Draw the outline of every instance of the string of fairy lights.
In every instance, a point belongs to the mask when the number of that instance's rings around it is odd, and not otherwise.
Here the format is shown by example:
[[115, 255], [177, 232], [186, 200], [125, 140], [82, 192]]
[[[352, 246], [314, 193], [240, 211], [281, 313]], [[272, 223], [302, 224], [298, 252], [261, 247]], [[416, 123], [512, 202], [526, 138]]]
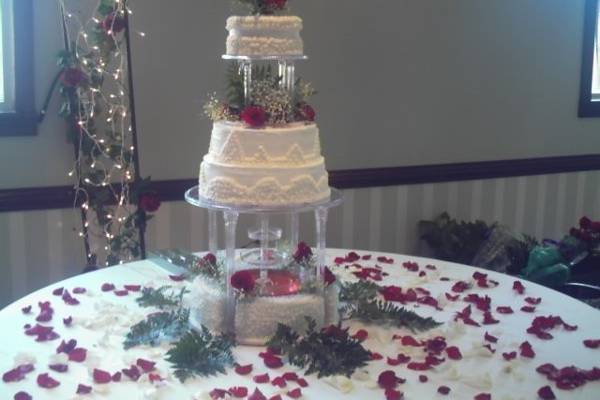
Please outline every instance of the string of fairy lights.
[[[74, 164], [68, 176], [74, 178], [75, 199], [85, 214], [83, 228], [78, 235], [89, 241], [88, 263], [95, 262], [100, 264], [99, 255], [104, 250], [106, 260], [101, 264], [110, 265], [135, 259], [131, 249], [139, 244], [136, 232], [126, 232], [135, 228], [136, 206], [131, 204], [131, 192], [135, 177], [134, 149], [130, 116], [130, 101], [128, 91], [128, 62], [123, 33], [133, 12], [125, 0], [98, 0], [88, 16], [82, 17], [85, 12], [72, 10], [68, 0], [58, 0], [64, 21], [65, 39], [69, 44], [74, 64], [85, 77], [86, 83], [74, 86], [75, 94], [72, 98], [76, 104], [71, 116], [76, 132], [76, 150]], [[98, 199], [97, 193], [110, 193]], [[144, 37], [144, 32], [137, 32], [139, 36]]]

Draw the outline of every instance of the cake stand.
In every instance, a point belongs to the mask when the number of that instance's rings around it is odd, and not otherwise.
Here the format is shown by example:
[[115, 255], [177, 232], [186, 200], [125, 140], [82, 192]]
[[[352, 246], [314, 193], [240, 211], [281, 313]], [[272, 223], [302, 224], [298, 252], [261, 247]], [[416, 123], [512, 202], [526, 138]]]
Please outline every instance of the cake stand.
[[[236, 306], [239, 302], [240, 293], [232, 284], [232, 277], [238, 271], [250, 271], [259, 276], [258, 283], [262, 281], [272, 286], [271, 276], [275, 275], [277, 288], [257, 296], [285, 296], [307, 291], [323, 300], [323, 307], [327, 307], [324, 278], [326, 250], [326, 227], [329, 209], [340, 205], [343, 200], [342, 192], [332, 188], [330, 196], [325, 200], [312, 203], [271, 206], [237, 205], [214, 202], [199, 195], [199, 187], [195, 186], [185, 193], [185, 199], [189, 204], [208, 210], [208, 225], [209, 251], [214, 254], [219, 254], [222, 249], [218, 249], [218, 213], [222, 214], [223, 227], [225, 236], [225, 256], [224, 271], [226, 299], [224, 325], [225, 332], [237, 338], [239, 344], [263, 344], [253, 340], [246, 340], [236, 335]], [[307, 267], [293, 270], [288, 267], [294, 263], [293, 249], [297, 249], [299, 242], [299, 216], [303, 213], [314, 213], [316, 241], [313, 262]], [[237, 251], [236, 240], [239, 216], [243, 214], [255, 216], [258, 226], [254, 229], [249, 230], [248, 237], [261, 245], [256, 249]], [[283, 215], [289, 221], [287, 235], [290, 251], [279, 250], [274, 244], [283, 237], [283, 230], [270, 224], [270, 218], [277, 215]]]

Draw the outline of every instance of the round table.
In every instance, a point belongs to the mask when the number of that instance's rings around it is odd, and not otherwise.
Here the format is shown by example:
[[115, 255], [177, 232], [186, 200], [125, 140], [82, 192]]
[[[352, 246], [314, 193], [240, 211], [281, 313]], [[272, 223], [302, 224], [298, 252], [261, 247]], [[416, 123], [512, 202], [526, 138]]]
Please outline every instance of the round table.
[[[331, 268], [340, 280], [383, 278], [377, 284], [401, 286], [405, 294], [408, 288], [420, 288], [418, 294], [424, 304], [411, 301], [405, 305], [424, 316], [431, 316], [444, 324], [433, 330], [418, 334], [402, 329], [374, 326], [351, 321], [350, 333], [365, 329], [368, 333], [364, 347], [383, 356], [355, 374], [350, 380], [339, 377], [319, 379], [312, 375], [305, 377], [309, 385], [301, 389], [303, 399], [386, 399], [384, 390], [377, 385], [378, 375], [390, 369], [406, 381], [396, 388], [404, 394], [404, 399], [473, 399], [476, 395], [489, 393], [493, 399], [537, 399], [538, 388], [550, 385], [558, 399], [600, 399], [600, 381], [589, 382], [574, 390], [562, 390], [535, 369], [542, 364], [551, 363], [560, 368], [570, 366], [587, 369], [600, 366], [600, 350], [584, 347], [583, 340], [600, 338], [600, 312], [581, 302], [539, 285], [523, 281], [525, 291], [522, 295], [513, 289], [514, 277], [447, 262], [394, 254], [357, 251], [361, 259], [351, 262], [341, 261], [349, 250], [328, 250]], [[170, 367], [163, 357], [169, 345], [123, 350], [123, 340], [131, 325], [143, 319], [151, 310], [140, 308], [134, 300], [138, 295], [135, 285], [158, 287], [164, 285], [183, 287], [188, 282], [175, 282], [169, 278], [169, 272], [150, 259], [106, 269], [65, 280], [31, 294], [0, 311], [0, 373], [4, 373], [19, 365], [30, 363], [36, 368], [18, 382], [0, 383], [0, 399], [12, 399], [17, 392], [25, 391], [35, 399], [111, 398], [118, 399], [210, 399], [209, 392], [216, 388], [247, 387], [250, 394], [257, 388], [269, 398], [278, 393], [287, 398], [287, 393], [298, 386], [290, 381], [285, 388], [253, 382], [252, 376], [268, 373], [271, 379], [291, 371], [301, 374], [300, 370], [288, 364], [276, 370], [269, 370], [258, 356], [263, 347], [235, 347], [234, 354], [238, 364], [253, 364], [253, 373], [243, 377], [228, 369], [227, 374], [206, 378], [194, 378], [182, 384], [171, 374]], [[427, 371], [417, 371], [407, 368], [407, 362], [394, 365], [400, 353], [417, 361], [424, 359], [424, 348], [411, 346], [401, 338], [410, 335], [419, 341], [444, 336], [448, 346], [458, 346], [463, 359], [451, 360], [443, 350], [438, 357], [447, 360]], [[138, 357], [156, 362], [154, 383], [146, 373], [136, 383], [123, 376], [119, 382], [95, 384], [91, 372], [96, 368], [113, 373], [135, 364]], [[61, 338], [41, 343], [24, 333], [26, 324], [35, 325], [40, 302], [50, 302], [54, 312], [51, 320], [42, 324], [53, 327]], [[578, 326], [573, 332], [560, 325], [548, 331], [554, 338], [546, 341], [526, 332], [535, 316], [560, 316], [567, 324]], [[67, 361], [65, 353], [57, 354], [56, 350], [61, 340], [77, 339], [77, 347], [88, 349], [83, 362]], [[483, 326], [484, 313], [464, 298], [470, 294], [490, 297], [492, 317], [500, 322]], [[51, 389], [40, 387], [36, 382], [39, 375], [47, 373], [61, 385]], [[454, 317], [469, 304], [472, 310], [471, 318], [479, 327], [470, 325]], [[80, 304], [68, 305], [58, 294], [62, 287]], [[520, 346], [527, 341], [535, 353], [533, 359], [521, 355]], [[66, 363], [69, 370], [62, 373], [49, 369], [49, 364]], [[75, 395], [79, 384], [93, 387], [90, 395]], [[497, 306], [513, 308], [513, 314], [500, 314]], [[439, 386], [446, 386], [452, 390], [447, 396], [438, 393]], [[102, 286], [107, 283], [114, 284], [115, 290], [102, 291]], [[516, 358], [508, 361], [502, 356], [516, 351]], [[86, 293], [74, 294], [74, 288], [84, 288]], [[487, 278], [473, 277], [475, 272], [487, 274]], [[470, 285], [460, 294], [460, 282]], [[123, 285], [133, 285], [128, 292]], [[498, 339], [492, 344], [490, 335]]]

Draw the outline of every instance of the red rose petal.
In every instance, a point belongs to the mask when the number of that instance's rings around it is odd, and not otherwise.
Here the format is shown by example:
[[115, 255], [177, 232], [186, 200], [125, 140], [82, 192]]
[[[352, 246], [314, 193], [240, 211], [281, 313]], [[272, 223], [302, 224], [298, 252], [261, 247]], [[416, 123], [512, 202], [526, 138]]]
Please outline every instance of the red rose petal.
[[398, 383], [398, 378], [395, 373], [394, 371], [388, 370], [383, 372], [378, 376], [378, 382], [379, 386], [385, 389], [392, 389], [396, 387]]
[[264, 373], [266, 374], [258, 375], [254, 376], [253, 379], [254, 382], [261, 384], [270, 382], [270, 379], [268, 373]]
[[456, 293], [461, 293], [468, 289], [469, 289], [470, 285], [466, 282], [462, 281], [458, 281], [452, 286], [451, 290]]
[[507, 306], [498, 306], [497, 308], [496, 306], [496, 311], [501, 314], [511, 314], [514, 312], [511, 307]]
[[403, 336], [401, 340], [401, 344], [404, 346], [411, 346], [418, 347], [423, 345], [422, 343], [416, 340], [416, 339], [409, 335], [405, 335], [407, 336]]
[[497, 343], [498, 339], [498, 338], [490, 334], [486, 331], [484, 337], [485, 340], [492, 343]]
[[52, 370], [61, 373], [67, 372], [68, 370], [68, 365], [66, 364], [56, 363], [58, 364], [52, 364], [47, 367]]
[[540, 398], [544, 400], [552, 400], [556, 399], [556, 398], [550, 386], [544, 386], [539, 389], [537, 393]]
[[266, 396], [257, 388], [256, 388], [254, 392], [248, 397], [248, 400], [267, 400]]
[[269, 398], [269, 400], [282, 400], [281, 395], [277, 394], [278, 395], [275, 395]]
[[517, 356], [517, 352], [515, 351], [510, 352], [502, 353], [503, 358], [507, 361], [509, 361], [515, 359]]
[[156, 363], [151, 361], [140, 358], [138, 358], [136, 362], [137, 367], [138, 366], [146, 373], [154, 370], [155, 369], [155, 365]]
[[235, 368], [235, 372], [240, 375], [247, 375], [251, 373], [253, 369], [253, 365], [251, 364], [249, 364], [244, 366], [240, 365], [236, 365]]
[[210, 398], [214, 400], [219, 399], [225, 399], [228, 394], [229, 394], [228, 391], [227, 391], [223, 389], [218, 389], [216, 388], [209, 392], [209, 394]]
[[453, 360], [458, 360], [462, 359], [462, 355], [458, 347], [454, 346], [450, 346], [446, 348], [446, 352], [449, 358]]
[[75, 348], [75, 349], [68, 353], [69, 360], [72, 361], [77, 362], [81, 362], [85, 361], [87, 354], [87, 350], [83, 348]]
[[185, 274], [181, 274], [179, 275], [169, 275], [169, 278], [174, 281], [179, 282], [184, 281], [186, 279], [186, 275]]
[[296, 399], [300, 398], [302, 396], [302, 392], [300, 388], [296, 388], [292, 390], [287, 392], [287, 396], [291, 398]]
[[163, 378], [158, 374], [154, 373], [150, 373], [149, 372], [148, 377], [151, 383], [159, 382], [163, 381]]
[[449, 387], [445, 386], [440, 386], [439, 388], [438, 386], [437, 392], [443, 395], [446, 395], [450, 393], [451, 389]]
[[460, 295], [452, 295], [449, 293], [445, 293], [446, 300], [453, 301], [453, 302], [458, 300], [459, 296]]
[[63, 287], [60, 287], [55, 289], [51, 293], [55, 296], [62, 296], [64, 288]]
[[533, 358], [535, 357], [535, 353], [530, 343], [526, 341], [520, 345], [520, 355], [523, 357], [529, 358]]
[[374, 361], [383, 359], [383, 357], [380, 353], [374, 352], [370, 352], [370, 359]]
[[79, 384], [77, 388], [76, 394], [87, 394], [91, 393], [92, 389], [92, 387], [81, 384]]
[[71, 296], [68, 290], [65, 290], [62, 296], [62, 300], [66, 303], [65, 304], [74, 306], [80, 304], [79, 300]]
[[583, 341], [584, 346], [592, 349], [596, 349], [600, 347], [600, 339], [588, 339]]
[[271, 382], [272, 385], [281, 388], [286, 387], [287, 384], [285, 379], [283, 377], [279, 376], [280, 377], [275, 377]]
[[12, 382], [16, 382], [24, 379], [28, 373], [33, 372], [34, 368], [33, 364], [22, 364], [11, 370], [10, 370], [3, 374], [3, 382], [7, 383]]
[[298, 376], [296, 373], [292, 372], [287, 372], [282, 375], [282, 378], [286, 380], [287, 381], [296, 381], [298, 380]]
[[428, 381], [428, 377], [425, 375], [419, 375], [418, 380], [419, 378], [419, 382], [424, 383]]
[[67, 342], [66, 343], [63, 339], [61, 342], [59, 346], [57, 347], [56, 352], [58, 354], [63, 353], [68, 354], [75, 349], [77, 345], [77, 341], [74, 339], [72, 339]]
[[133, 381], [138, 381], [142, 374], [140, 370], [136, 365], [132, 365], [131, 367], [127, 369], [127, 368], [122, 369], [121, 372], [126, 376]]
[[36, 379], [38, 386], [39, 386], [43, 388], [50, 389], [54, 388], [60, 385], [60, 382], [57, 381], [51, 377], [46, 373], [38, 375], [37, 380]]
[[542, 299], [541, 298], [526, 297], [525, 300], [528, 304], [533, 305], [538, 305], [540, 304]]
[[486, 393], [479, 393], [481, 394], [477, 394], [474, 398], [474, 400], [491, 400], [492, 398], [490, 394]]
[[69, 318], [63, 318], [63, 324], [68, 327], [69, 326], [71, 325], [73, 320], [72, 316], [67, 317]]
[[124, 288], [129, 291], [133, 292], [137, 292], [141, 290], [141, 285], [124, 285]]
[[263, 360], [266, 367], [272, 369], [276, 369], [282, 367], [283, 365], [282, 359], [279, 357], [271, 355], [272, 356], [266, 357]]
[[31, 395], [30, 396], [27, 392], [21, 391], [17, 393], [16, 393], [14, 397], [14, 400], [31, 400], [33, 399]]
[[32, 307], [30, 304], [29, 306], [23, 307], [21, 310], [23, 314], [27, 314], [31, 313]]
[[392, 389], [386, 389], [385, 392], [386, 400], [403, 400], [403, 393], [399, 391]]
[[112, 291], [115, 289], [115, 285], [111, 283], [104, 283], [101, 287], [101, 291], [105, 292]]
[[355, 333], [352, 337], [357, 340], [362, 341], [366, 340], [368, 337], [368, 332], [366, 331], [367, 330], [361, 329]]
[[308, 387], [309, 385], [307, 381], [303, 378], [299, 378], [296, 383], [301, 387]]
[[411, 370], [420, 371], [425, 371], [431, 369], [432, 365], [426, 362], [410, 362], [412, 363], [408, 363], [407, 368]]
[[484, 313], [484, 320], [483, 318], [482, 324], [486, 325], [495, 324], [499, 323], [499, 320], [496, 320], [491, 313], [492, 312], [487, 311], [485, 312]]
[[87, 289], [86, 289], [82, 287], [77, 287], [72, 290], [72, 292], [75, 294], [82, 294], [86, 293]]
[[512, 289], [517, 292], [517, 293], [521, 295], [524, 294], [525, 290], [525, 288], [522, 283], [523, 282], [518, 281], [514, 281]]
[[106, 371], [98, 369], [94, 369], [93, 372], [93, 378], [95, 383], [102, 384], [106, 384], [110, 382], [111, 382], [112, 378], [111, 374]]
[[232, 387], [229, 389], [229, 393], [234, 397], [239, 398], [243, 398], [247, 396], [248, 394], [248, 390], [246, 387], [242, 386], [235, 386], [237, 387]]
[[59, 335], [53, 331], [53, 328], [36, 324], [35, 326], [27, 328], [24, 333], [28, 336], [36, 336], [36, 341], [41, 342], [50, 341], [59, 338]]
[[116, 372], [111, 376], [111, 380], [114, 382], [120, 382], [122, 377], [122, 376], [121, 372]]
[[125, 289], [123, 290], [116, 290], [113, 292], [116, 296], [121, 297], [127, 296], [129, 292]]
[[521, 306], [521, 311], [529, 313], [534, 313], [536, 308], [532, 306], [523, 306], [522, 308]]

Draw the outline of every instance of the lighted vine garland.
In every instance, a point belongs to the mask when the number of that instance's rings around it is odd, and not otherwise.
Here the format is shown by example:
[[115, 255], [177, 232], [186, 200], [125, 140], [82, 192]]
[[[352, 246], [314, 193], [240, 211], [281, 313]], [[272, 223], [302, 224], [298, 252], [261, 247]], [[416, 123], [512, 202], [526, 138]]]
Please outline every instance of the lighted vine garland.
[[69, 12], [68, 0], [58, 0], [63, 20], [65, 48], [59, 55], [58, 62], [62, 70], [57, 80], [58, 88], [63, 100], [59, 113], [68, 123], [68, 138], [75, 148], [75, 161], [69, 176], [74, 177], [75, 204], [81, 208], [83, 229], [78, 233], [85, 243], [88, 266], [113, 265], [145, 256], [144, 232], [148, 218], [161, 205], [157, 195], [149, 190], [149, 179], [140, 179], [134, 110], [132, 106], [132, 82], [130, 78], [129, 17], [131, 11], [126, 0], [98, 0], [90, 16], [84, 19], [80, 12]]

